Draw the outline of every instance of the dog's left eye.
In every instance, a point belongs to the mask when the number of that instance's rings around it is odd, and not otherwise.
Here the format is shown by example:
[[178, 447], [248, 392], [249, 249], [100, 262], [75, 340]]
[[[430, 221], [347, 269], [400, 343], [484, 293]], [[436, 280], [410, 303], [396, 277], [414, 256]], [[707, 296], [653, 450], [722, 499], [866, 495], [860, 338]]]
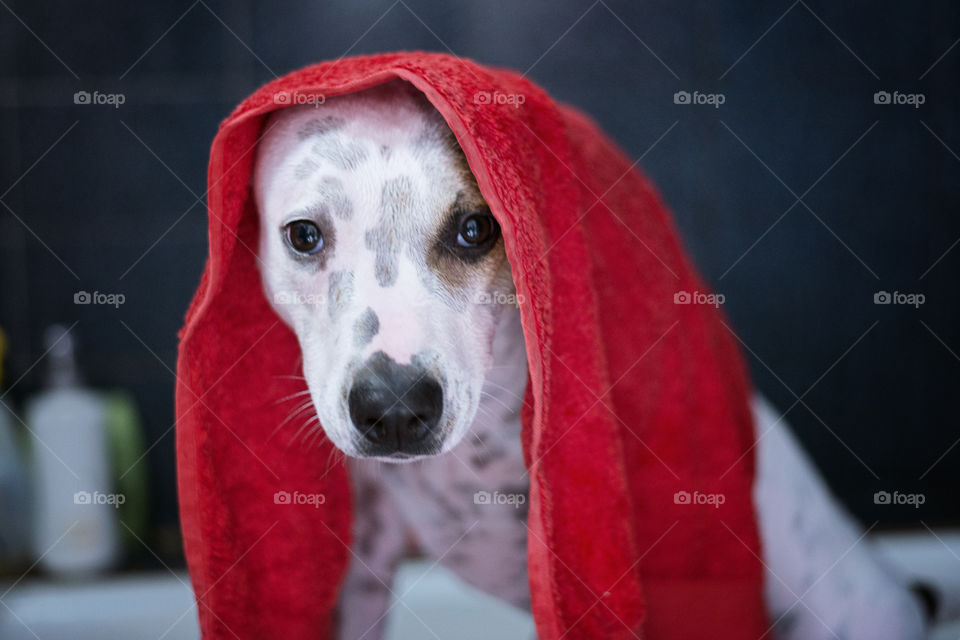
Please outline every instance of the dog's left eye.
[[481, 208], [459, 209], [454, 211], [440, 229], [436, 239], [436, 249], [465, 263], [474, 263], [484, 258], [497, 244], [501, 235], [500, 225], [485, 206]]
[[299, 253], [310, 255], [315, 254], [323, 248], [323, 237], [318, 227], [314, 222], [307, 220], [298, 220], [286, 224], [286, 237], [288, 242], [293, 249]]
[[488, 212], [469, 214], [460, 220], [456, 242], [459, 247], [474, 248], [482, 247], [495, 241], [500, 228], [493, 216]]

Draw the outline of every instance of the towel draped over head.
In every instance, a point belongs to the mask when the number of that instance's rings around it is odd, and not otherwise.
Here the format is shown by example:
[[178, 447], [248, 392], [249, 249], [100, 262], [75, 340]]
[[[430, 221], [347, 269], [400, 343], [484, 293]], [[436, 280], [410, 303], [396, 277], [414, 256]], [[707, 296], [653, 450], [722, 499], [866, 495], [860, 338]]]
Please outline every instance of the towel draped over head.
[[[304, 389], [297, 338], [274, 314], [262, 291], [256, 254], [258, 228], [251, 182], [256, 146], [270, 111], [357, 91], [399, 78], [421, 90], [454, 131], [488, 204], [501, 225], [520, 300], [529, 371], [523, 427], [524, 458], [530, 471], [528, 562], [533, 614], [540, 639], [756, 639], [766, 631], [759, 543], [751, 495], [753, 433], [744, 365], [718, 310], [689, 298], [706, 290], [683, 251], [669, 214], [650, 183], [586, 115], [558, 103], [522, 75], [439, 53], [399, 53], [336, 60], [296, 71], [257, 90], [223, 122], [212, 145], [209, 167], [209, 258], [180, 336], [176, 398], [179, 499], [186, 554], [204, 638], [326, 638], [333, 633], [338, 590], [351, 552], [351, 494], [346, 466], [329, 463], [333, 444], [323, 439], [313, 447], [291, 446], [271, 436], [290, 409], [276, 401]], [[293, 508], [274, 494], [292, 490], [324, 496], [309, 507]]]

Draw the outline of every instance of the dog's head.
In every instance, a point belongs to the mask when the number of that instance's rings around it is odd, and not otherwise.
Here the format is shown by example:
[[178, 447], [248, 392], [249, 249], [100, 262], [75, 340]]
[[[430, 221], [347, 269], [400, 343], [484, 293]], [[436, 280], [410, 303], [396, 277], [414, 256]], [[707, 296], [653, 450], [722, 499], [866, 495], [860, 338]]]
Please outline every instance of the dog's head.
[[447, 451], [460, 441], [476, 415], [484, 378], [493, 361], [492, 346], [497, 320], [505, 304], [513, 304], [513, 282], [499, 227], [482, 196], [461, 149], [441, 116], [418, 91], [405, 83], [397, 81], [361, 92], [329, 99], [324, 104], [288, 107], [271, 116], [257, 152], [254, 187], [260, 227], [259, 260], [265, 292], [274, 309], [297, 335], [303, 356], [303, 371], [318, 419], [330, 440], [348, 455], [401, 461]]

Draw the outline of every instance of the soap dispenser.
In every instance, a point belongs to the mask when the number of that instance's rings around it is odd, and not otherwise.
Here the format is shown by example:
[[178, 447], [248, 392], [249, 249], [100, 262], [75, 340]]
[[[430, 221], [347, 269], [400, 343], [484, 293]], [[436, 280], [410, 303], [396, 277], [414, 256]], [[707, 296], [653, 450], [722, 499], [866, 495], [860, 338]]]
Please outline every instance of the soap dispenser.
[[46, 388], [27, 403], [26, 424], [30, 430], [35, 492], [34, 535], [34, 553], [42, 567], [52, 573], [63, 575], [89, 574], [107, 569], [117, 561], [120, 546], [117, 525], [117, 508], [125, 499], [125, 495], [114, 493], [109, 452], [106, 406], [101, 395], [83, 386], [75, 356], [75, 340], [71, 330], [59, 325], [48, 327], [44, 335], [47, 365]]

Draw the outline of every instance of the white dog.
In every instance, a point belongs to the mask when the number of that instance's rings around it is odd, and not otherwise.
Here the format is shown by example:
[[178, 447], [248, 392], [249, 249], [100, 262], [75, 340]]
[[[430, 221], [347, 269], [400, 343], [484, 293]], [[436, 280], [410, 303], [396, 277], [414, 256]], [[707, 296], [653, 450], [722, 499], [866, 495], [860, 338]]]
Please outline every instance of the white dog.
[[[321, 106], [286, 107], [272, 116], [258, 151], [254, 181], [260, 224], [259, 254], [266, 295], [299, 339], [310, 400], [300, 411], [316, 410], [303, 428], [320, 430], [349, 457], [356, 496], [354, 560], [341, 592], [340, 637], [351, 640], [381, 637], [395, 568], [415, 540], [418, 551], [436, 558], [468, 582], [519, 607], [529, 607], [526, 561], [525, 501], [528, 482], [521, 453], [520, 414], [527, 374], [523, 339], [511, 273], [498, 227], [449, 128], [425, 98], [405, 83], [397, 81], [358, 93], [329, 99]], [[839, 507], [775, 411], [757, 397], [753, 410], [759, 439], [755, 496], [766, 568], [766, 598], [774, 636], [783, 639], [906, 640], [923, 638], [926, 624], [921, 600], [900, 580], [882, 567], [858, 526]], [[508, 496], [496, 504], [485, 504], [483, 491]]]

